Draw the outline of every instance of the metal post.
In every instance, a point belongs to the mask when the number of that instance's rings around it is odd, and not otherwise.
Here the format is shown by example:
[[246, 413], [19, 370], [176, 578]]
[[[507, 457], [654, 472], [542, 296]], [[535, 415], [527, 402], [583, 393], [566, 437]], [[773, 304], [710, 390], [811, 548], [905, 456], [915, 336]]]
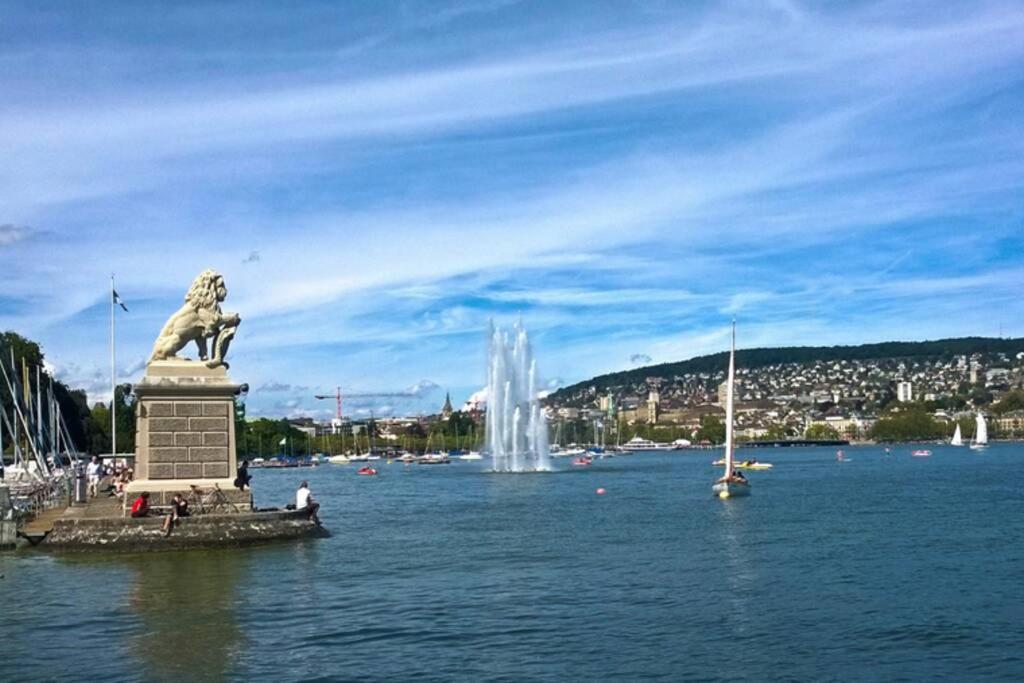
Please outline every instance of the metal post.
[[114, 274], [111, 274], [110, 311], [111, 369], [111, 384], [112, 390], [111, 411], [111, 445], [112, 457], [116, 460], [117, 453], [116, 442], [116, 378], [115, 333], [115, 312], [114, 295], [115, 289]]

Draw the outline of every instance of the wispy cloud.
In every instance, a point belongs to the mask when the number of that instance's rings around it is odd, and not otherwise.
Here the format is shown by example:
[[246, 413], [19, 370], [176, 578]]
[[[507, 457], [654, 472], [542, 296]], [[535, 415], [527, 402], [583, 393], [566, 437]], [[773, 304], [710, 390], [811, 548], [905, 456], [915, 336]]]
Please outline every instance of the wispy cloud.
[[91, 33], [70, 41], [57, 14], [19, 7], [0, 26], [0, 82], [5, 94], [0, 140], [7, 162], [0, 169], [0, 320], [41, 339], [58, 366], [74, 358], [77, 376], [99, 394], [106, 360], [105, 278], [116, 271], [121, 293], [139, 302], [118, 324], [125, 357], [141, 358], [194, 275], [207, 266], [223, 271], [231, 291], [225, 307], [243, 314], [231, 370], [253, 386], [254, 410], [322, 411], [308, 387], [346, 386], [354, 393], [395, 393], [388, 410], [436, 409], [437, 388], [413, 383], [420, 376], [467, 396], [483, 383], [483, 331], [489, 318], [523, 318], [534, 335], [542, 371], [569, 380], [620, 367], [633, 355], [654, 363], [723, 348], [726, 319], [739, 318], [742, 344], [813, 343], [990, 332], [976, 302], [982, 298], [1016, 321], [1024, 311], [1011, 283], [1021, 281], [1020, 197], [1024, 187], [1020, 76], [1024, 69], [1024, 10], [1015, 2], [981, 2], [923, 14], [915, 3], [856, 3], [840, 8], [789, 2], [634, 7], [547, 5], [532, 10], [502, 1], [443, 4], [428, 14], [400, 3], [282, 10], [268, 6], [182, 7], [155, 30], [144, 7], [98, 13]]
[[32, 233], [31, 229], [25, 226], [19, 226], [11, 224], [0, 224], [0, 247], [6, 246], [27, 238]]

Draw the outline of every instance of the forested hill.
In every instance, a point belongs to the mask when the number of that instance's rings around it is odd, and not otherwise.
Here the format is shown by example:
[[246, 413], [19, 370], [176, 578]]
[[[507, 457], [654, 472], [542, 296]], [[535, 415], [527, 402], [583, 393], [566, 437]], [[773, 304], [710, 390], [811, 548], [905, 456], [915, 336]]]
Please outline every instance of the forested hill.
[[[966, 337], [922, 342], [888, 342], [850, 346], [758, 348], [736, 350], [736, 362], [739, 367], [754, 369], [771, 365], [823, 361], [898, 359], [950, 358], [963, 355], [1000, 353], [1013, 354], [1024, 352], [1024, 338], [1005, 339], [1001, 338]], [[681, 361], [654, 365], [603, 375], [559, 389], [548, 397], [547, 402], [557, 404], [571, 400], [582, 393], [599, 394], [614, 388], [641, 383], [650, 377], [668, 380], [684, 374], [709, 373], [724, 370], [728, 360], [727, 351]]]

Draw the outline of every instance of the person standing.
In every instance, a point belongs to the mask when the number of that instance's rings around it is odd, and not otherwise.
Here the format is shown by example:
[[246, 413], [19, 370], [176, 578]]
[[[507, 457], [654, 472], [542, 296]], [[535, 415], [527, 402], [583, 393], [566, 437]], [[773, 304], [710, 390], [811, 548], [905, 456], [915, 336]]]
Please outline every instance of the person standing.
[[244, 491], [247, 486], [250, 486], [252, 475], [248, 473], [248, 461], [243, 459], [237, 470], [237, 475], [234, 481], [234, 486], [238, 488], [239, 490]]
[[103, 469], [98, 457], [94, 455], [91, 460], [86, 469], [87, 481], [87, 493], [89, 498], [93, 498], [97, 496], [100, 481]]
[[320, 521], [317, 514], [320, 504], [313, 498], [307, 481], [302, 481], [296, 493], [296, 510], [307, 510], [307, 518], [312, 520], [315, 524], [320, 525]]

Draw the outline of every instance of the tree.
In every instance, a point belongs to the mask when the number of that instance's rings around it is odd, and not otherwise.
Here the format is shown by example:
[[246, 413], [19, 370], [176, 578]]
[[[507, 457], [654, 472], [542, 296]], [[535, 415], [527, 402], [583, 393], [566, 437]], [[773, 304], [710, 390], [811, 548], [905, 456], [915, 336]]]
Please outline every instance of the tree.
[[871, 431], [871, 436], [880, 441], [898, 441], [931, 440], [945, 438], [952, 431], [952, 427], [939, 423], [930, 415], [920, 410], [912, 410], [891, 415], [878, 420]]
[[236, 432], [236, 437], [238, 448], [238, 455], [243, 458], [266, 457], [282, 453], [288, 454], [288, 444], [290, 439], [292, 444], [301, 445], [306, 437], [304, 433], [292, 427], [286, 419], [276, 420], [262, 418], [244, 422], [244, 428], [241, 433]]
[[833, 428], [825, 424], [817, 423], [809, 426], [805, 432], [805, 438], [812, 440], [835, 440], [839, 438], [838, 432]]
[[707, 441], [713, 444], [725, 443], [725, 427], [721, 420], [715, 415], [704, 415], [701, 421], [701, 426], [696, 437], [700, 441]]
[[[46, 393], [52, 384], [54, 398], [59, 406], [60, 414], [67, 429], [67, 435], [71, 440], [75, 450], [82, 452], [89, 452], [94, 436], [93, 431], [94, 425], [84, 392], [70, 389], [62, 382], [52, 377], [45, 369], [44, 361], [45, 357], [39, 344], [13, 331], [0, 332], [0, 358], [12, 382], [22, 382], [21, 369], [23, 365], [29, 369], [29, 393], [36, 394], [36, 368], [43, 368], [40, 377], [42, 381], [42, 393]], [[10, 394], [5, 386], [0, 392], [0, 404], [7, 415], [12, 415], [14, 402]], [[49, 416], [44, 414], [44, 419], [48, 423]], [[48, 409], [48, 405], [44, 404], [44, 413]], [[15, 367], [11, 367], [12, 356]], [[5, 440], [5, 445], [9, 445], [9, 440]]]
[[764, 438], [767, 440], [783, 440], [789, 438], [791, 435], [789, 428], [783, 423], [778, 423], [770, 425], [768, 428]]
[[1004, 414], [1012, 411], [1024, 409], [1024, 390], [1019, 389], [1015, 389], [1006, 394], [996, 403], [992, 407], [992, 411], [997, 414]]

